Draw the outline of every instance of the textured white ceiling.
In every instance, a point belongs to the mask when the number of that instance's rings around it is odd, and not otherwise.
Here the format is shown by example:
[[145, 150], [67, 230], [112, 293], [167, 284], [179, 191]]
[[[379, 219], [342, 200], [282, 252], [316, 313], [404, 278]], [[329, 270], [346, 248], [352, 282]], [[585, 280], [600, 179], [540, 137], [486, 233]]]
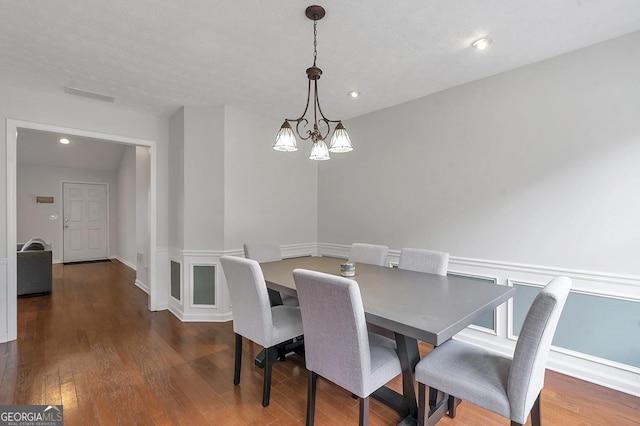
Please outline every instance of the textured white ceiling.
[[[19, 165], [32, 165], [54, 167], [77, 168], [112, 171], [118, 169], [123, 156], [126, 145], [108, 142], [96, 139], [78, 137], [29, 129], [19, 128], [18, 132], [17, 145], [17, 161]], [[69, 139], [70, 143], [66, 145], [60, 144], [59, 140], [64, 137]]]
[[[4, 0], [0, 2], [2, 21], [0, 28], [0, 83], [29, 86], [38, 90], [62, 92], [65, 85], [115, 96], [117, 105], [169, 115], [181, 105], [210, 105], [227, 104], [277, 117], [300, 115], [306, 97], [306, 69], [312, 63], [312, 22], [306, 19], [303, 11], [310, 2], [287, 0], [194, 0], [186, 2], [171, 0], [46, 0]], [[318, 2], [327, 9], [327, 17], [318, 23], [318, 65], [325, 71], [319, 85], [324, 112], [331, 118], [349, 118], [584, 47], [640, 29], [640, 0], [326, 0]], [[479, 52], [468, 47], [473, 40], [486, 34], [495, 41], [487, 51]], [[352, 89], [363, 93], [357, 100], [345, 96]]]

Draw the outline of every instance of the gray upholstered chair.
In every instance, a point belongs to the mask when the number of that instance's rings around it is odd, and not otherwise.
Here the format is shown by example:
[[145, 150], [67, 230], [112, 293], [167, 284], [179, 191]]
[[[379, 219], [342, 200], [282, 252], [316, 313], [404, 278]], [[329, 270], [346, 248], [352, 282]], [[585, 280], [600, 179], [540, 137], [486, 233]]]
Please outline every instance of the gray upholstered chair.
[[305, 334], [305, 358], [306, 366], [309, 371], [308, 381], [307, 426], [314, 423], [316, 383], [318, 374], [358, 396], [360, 401], [360, 425], [368, 424], [370, 394], [401, 373], [401, 368], [396, 349], [395, 342], [378, 335], [368, 333], [366, 323], [364, 310], [358, 285], [355, 280], [308, 270], [296, 269], [293, 273], [300, 303]]
[[558, 321], [571, 288], [571, 280], [566, 277], [556, 277], [535, 298], [527, 314], [517, 341], [513, 358], [510, 359], [477, 346], [454, 340], [449, 340], [424, 357], [416, 366], [415, 376], [419, 384], [419, 424], [425, 424], [428, 402], [425, 385], [449, 395], [449, 413], [451, 417], [455, 416], [455, 399], [464, 400], [510, 419], [512, 425], [525, 425], [530, 412], [533, 426], [540, 425], [541, 412], [540, 407], [540, 393], [543, 387], [546, 364], [550, 347]]
[[239, 384], [240, 379], [243, 336], [265, 348], [263, 397], [262, 406], [269, 406], [272, 365], [275, 357], [276, 346], [303, 334], [303, 329], [299, 308], [282, 305], [271, 307], [263, 274], [260, 265], [254, 260], [230, 256], [222, 256], [220, 260], [226, 278], [233, 307], [233, 327], [235, 335], [235, 354], [234, 385]]
[[352, 244], [349, 260], [351, 262], [363, 263], [384, 266], [388, 266], [387, 262], [388, 248], [387, 246], [359, 243]]
[[[243, 245], [245, 258], [255, 260], [260, 263], [278, 261], [283, 259], [281, 251], [280, 245], [273, 243], [246, 243]], [[288, 295], [284, 295], [272, 289], [268, 289], [270, 299], [272, 306], [282, 304], [296, 307], [299, 305], [298, 300], [296, 297]]]
[[445, 276], [447, 275], [449, 258], [449, 254], [445, 252], [431, 250], [407, 248], [403, 248], [401, 252], [398, 267], [402, 269]]

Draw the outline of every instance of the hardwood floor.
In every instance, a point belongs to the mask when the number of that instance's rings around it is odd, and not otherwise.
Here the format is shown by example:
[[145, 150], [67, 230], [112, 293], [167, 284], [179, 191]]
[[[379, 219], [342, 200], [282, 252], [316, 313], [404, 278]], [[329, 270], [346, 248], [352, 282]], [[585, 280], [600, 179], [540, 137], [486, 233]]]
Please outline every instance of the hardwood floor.
[[[0, 404], [64, 404], [65, 425], [123, 424], [248, 425], [304, 425], [306, 402], [306, 372], [302, 359], [295, 354], [274, 365], [271, 404], [268, 408], [261, 407], [262, 371], [253, 365], [253, 357], [261, 348], [245, 339], [241, 383], [233, 387], [233, 335], [231, 323], [182, 323], [167, 311], [148, 312], [146, 294], [133, 285], [136, 273], [119, 262], [75, 265], [54, 265], [53, 294], [18, 300], [18, 340], [0, 345]], [[640, 425], [640, 399], [549, 371], [542, 397], [543, 425]], [[358, 402], [347, 392], [320, 378], [316, 414], [316, 425], [350, 425], [358, 422]], [[507, 425], [508, 420], [463, 402], [455, 419], [444, 418], [439, 425]], [[374, 400], [371, 404], [371, 425], [394, 425], [401, 419], [395, 412]], [[397, 378], [391, 385], [400, 391], [400, 383]], [[429, 352], [426, 344], [420, 351]]]

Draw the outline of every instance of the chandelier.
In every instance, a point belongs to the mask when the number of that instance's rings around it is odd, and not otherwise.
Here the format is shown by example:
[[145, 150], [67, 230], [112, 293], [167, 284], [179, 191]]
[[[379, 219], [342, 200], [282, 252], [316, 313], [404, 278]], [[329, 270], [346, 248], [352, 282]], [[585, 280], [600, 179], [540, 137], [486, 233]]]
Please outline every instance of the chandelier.
[[[325, 17], [325, 11], [323, 7], [315, 5], [307, 8], [304, 14], [310, 19], [314, 21], [314, 40], [313, 65], [305, 71], [309, 80], [306, 106], [301, 116], [296, 119], [285, 119], [277, 135], [273, 149], [286, 152], [297, 151], [297, 142], [293, 130], [292, 124], [294, 124], [295, 132], [301, 140], [311, 140], [312, 146], [309, 158], [313, 160], [330, 160], [329, 152], [338, 153], [349, 152], [353, 150], [347, 131], [340, 120], [331, 120], [325, 117], [320, 105], [318, 94], [318, 81], [322, 74], [322, 70], [316, 66], [317, 52], [317, 21]], [[313, 129], [306, 129], [310, 122], [305, 117], [309, 109], [311, 101], [313, 105]], [[331, 130], [332, 124], [335, 125], [328, 149], [325, 141]]]

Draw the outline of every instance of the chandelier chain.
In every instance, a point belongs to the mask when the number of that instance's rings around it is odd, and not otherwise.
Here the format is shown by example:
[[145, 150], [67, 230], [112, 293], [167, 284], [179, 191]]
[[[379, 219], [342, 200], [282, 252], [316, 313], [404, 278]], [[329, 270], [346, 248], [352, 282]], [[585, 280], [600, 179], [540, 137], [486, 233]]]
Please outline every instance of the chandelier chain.
[[314, 49], [313, 57], [314, 59], [313, 64], [314, 68], [316, 66], [317, 52], [317, 20], [314, 20]]

